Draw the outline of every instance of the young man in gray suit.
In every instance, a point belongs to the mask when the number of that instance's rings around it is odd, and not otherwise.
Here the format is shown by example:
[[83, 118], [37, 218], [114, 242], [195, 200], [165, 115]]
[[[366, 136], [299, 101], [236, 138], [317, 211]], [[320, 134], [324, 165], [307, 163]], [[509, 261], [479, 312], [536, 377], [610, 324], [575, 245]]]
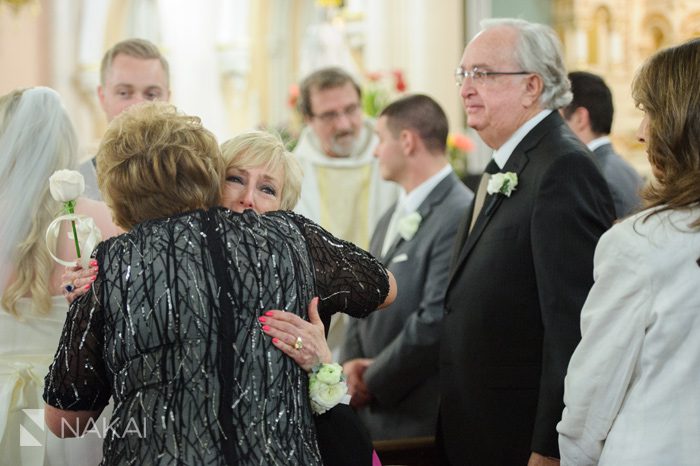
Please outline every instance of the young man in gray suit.
[[520, 465], [557, 465], [559, 461], [557, 423], [562, 415], [564, 378], [571, 355], [580, 338], [580, 312], [593, 281], [593, 254], [599, 237], [611, 224], [615, 213], [609, 190], [588, 149], [573, 134], [557, 110], [572, 99], [556, 33], [546, 26], [513, 19], [495, 19], [482, 21], [482, 31], [467, 45], [456, 75], [469, 124], [494, 153], [480, 184], [472, 207], [465, 212], [463, 227], [459, 232], [447, 287], [440, 352], [440, 404], [437, 442], [443, 464], [487, 466]]
[[641, 204], [639, 192], [643, 184], [643, 180], [630, 164], [620, 157], [614, 150], [609, 137], [612, 125], [614, 109], [611, 91], [601, 77], [587, 72], [578, 71], [569, 73], [573, 97], [572, 102], [560, 111], [572, 130], [588, 147], [594, 154], [599, 167], [607, 183], [614, 201], [617, 218], [625, 217], [639, 208]]
[[370, 252], [380, 259], [394, 275], [401, 291], [387, 312], [375, 313], [364, 319], [351, 321], [341, 353], [352, 399], [351, 403], [358, 411], [374, 440], [434, 435], [438, 404], [438, 363], [440, 328], [444, 310], [444, 296], [452, 246], [459, 224], [459, 216], [454, 213], [464, 211], [474, 197], [452, 171], [445, 154], [448, 124], [444, 111], [433, 99], [424, 95], [412, 95], [396, 101], [385, 108], [378, 119], [376, 127], [379, 143], [375, 151], [382, 177], [398, 184], [402, 189], [399, 201], [388, 210], [379, 221], [370, 243]]

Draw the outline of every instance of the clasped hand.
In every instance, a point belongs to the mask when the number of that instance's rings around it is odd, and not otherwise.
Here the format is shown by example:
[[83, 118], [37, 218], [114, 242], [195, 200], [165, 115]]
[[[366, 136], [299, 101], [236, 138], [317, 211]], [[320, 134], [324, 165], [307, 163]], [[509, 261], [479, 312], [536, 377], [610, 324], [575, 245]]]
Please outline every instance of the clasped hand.
[[[324, 325], [318, 314], [318, 298], [314, 297], [307, 307], [309, 322], [292, 313], [278, 310], [267, 311], [259, 320], [265, 333], [272, 338], [273, 344], [295, 361], [301, 367], [308, 372], [317, 364], [332, 362], [332, 354], [326, 342]], [[297, 342], [299, 338], [301, 343], [301, 348]]]

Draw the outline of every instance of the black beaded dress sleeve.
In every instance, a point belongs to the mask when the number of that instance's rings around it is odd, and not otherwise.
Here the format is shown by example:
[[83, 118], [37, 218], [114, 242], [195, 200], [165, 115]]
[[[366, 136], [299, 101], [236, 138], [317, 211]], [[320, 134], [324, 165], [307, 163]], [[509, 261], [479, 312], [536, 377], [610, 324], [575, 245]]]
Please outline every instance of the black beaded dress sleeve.
[[80, 297], [69, 309], [53, 365], [64, 369], [55, 373], [56, 377], [48, 378], [45, 388], [46, 402], [55, 407], [65, 410], [79, 411], [84, 410], [101, 411], [108, 403], [110, 396], [110, 380], [104, 364], [103, 352], [104, 342], [102, 309], [92, 293]]
[[[383, 301], [388, 285], [384, 269], [360, 261], [352, 272], [356, 248], [338, 243], [288, 213], [262, 217], [249, 210], [240, 215], [218, 208], [141, 223], [125, 234], [101, 243], [95, 254], [101, 267], [92, 292], [72, 304], [57, 353], [46, 379], [45, 400], [51, 405], [64, 410], [100, 410], [111, 395], [116, 405], [103, 448], [103, 465], [150, 464], [206, 465], [321, 464], [308, 396], [308, 376], [265, 337], [258, 319], [268, 309], [282, 309], [306, 317], [306, 305], [318, 291], [335, 304], [364, 313]], [[380, 285], [369, 289], [370, 282]]]
[[[342, 312], [357, 317], [363, 317], [376, 309], [386, 298], [389, 287], [388, 275], [383, 266], [370, 254], [354, 245], [334, 237], [323, 228], [302, 216], [296, 215], [294, 219], [305, 234], [316, 276], [317, 292], [320, 298], [319, 313], [326, 329], [329, 327], [331, 315], [336, 312]], [[314, 417], [321, 456], [325, 466], [369, 466], [373, 464], [373, 446], [371, 438], [365, 426], [351, 407], [344, 404], [339, 404], [328, 411]], [[352, 289], [346, 286], [349, 281], [358, 285]]]
[[319, 312], [327, 329], [332, 313], [341, 312], [359, 318], [365, 317], [376, 309], [385, 300], [389, 290], [389, 283], [387, 271], [379, 261], [366, 251], [349, 242], [336, 238], [322, 227], [301, 215], [290, 213], [291, 218], [299, 227], [306, 238], [314, 270], [319, 304]]

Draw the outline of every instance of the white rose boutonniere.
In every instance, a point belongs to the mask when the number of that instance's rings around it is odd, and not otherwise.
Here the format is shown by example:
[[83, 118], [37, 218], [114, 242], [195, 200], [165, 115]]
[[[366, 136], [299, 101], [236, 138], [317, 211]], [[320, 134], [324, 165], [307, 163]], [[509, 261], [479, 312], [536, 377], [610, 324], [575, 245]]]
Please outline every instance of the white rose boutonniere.
[[512, 192], [516, 189], [518, 182], [517, 174], [513, 172], [508, 172], [504, 173], [497, 173], [491, 175], [487, 185], [487, 194], [504, 194], [507, 198], [511, 196]]
[[[71, 223], [72, 231], [68, 236], [74, 240], [77, 258], [81, 260], [83, 267], [87, 267], [90, 254], [101, 238], [101, 233], [95, 224], [92, 218], [82, 215], [75, 214], [75, 207], [77, 200], [83, 193], [85, 189], [84, 177], [78, 172], [73, 170], [57, 170], [49, 179], [49, 187], [52, 197], [56, 200], [63, 203], [64, 214], [53, 220], [46, 231], [46, 242], [52, 257], [56, 262], [66, 266], [73, 266], [73, 262], [61, 260], [54, 255], [61, 222], [68, 219]], [[87, 254], [81, 254], [81, 243], [83, 247], [83, 251]]]
[[415, 211], [401, 218], [397, 226], [400, 236], [406, 241], [411, 240], [414, 236], [420, 225], [422, 218], [419, 213]]
[[314, 367], [309, 375], [309, 392], [312, 410], [316, 414], [322, 414], [332, 408], [339, 403], [343, 403], [348, 404], [350, 399], [342, 368], [339, 364], [335, 363], [329, 364], [321, 364]]

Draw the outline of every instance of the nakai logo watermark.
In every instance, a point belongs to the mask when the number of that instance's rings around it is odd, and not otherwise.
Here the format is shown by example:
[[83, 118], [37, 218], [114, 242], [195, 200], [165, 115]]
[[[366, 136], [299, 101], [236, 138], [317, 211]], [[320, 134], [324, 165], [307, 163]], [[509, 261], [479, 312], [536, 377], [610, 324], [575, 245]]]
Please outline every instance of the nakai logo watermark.
[[[115, 418], [110, 421], [103, 417], [96, 420], [90, 419], [82, 425], [79, 419], [73, 426], [66, 420], [61, 420], [61, 437], [90, 437], [103, 439], [107, 437], [122, 438], [129, 436], [135, 436], [142, 439], [147, 438], [146, 418], [139, 420], [131, 417], [122, 429], [119, 425], [120, 418]], [[20, 422], [19, 442], [21, 447], [42, 446], [45, 436], [46, 428], [43, 409], [23, 409], [24, 418]]]

